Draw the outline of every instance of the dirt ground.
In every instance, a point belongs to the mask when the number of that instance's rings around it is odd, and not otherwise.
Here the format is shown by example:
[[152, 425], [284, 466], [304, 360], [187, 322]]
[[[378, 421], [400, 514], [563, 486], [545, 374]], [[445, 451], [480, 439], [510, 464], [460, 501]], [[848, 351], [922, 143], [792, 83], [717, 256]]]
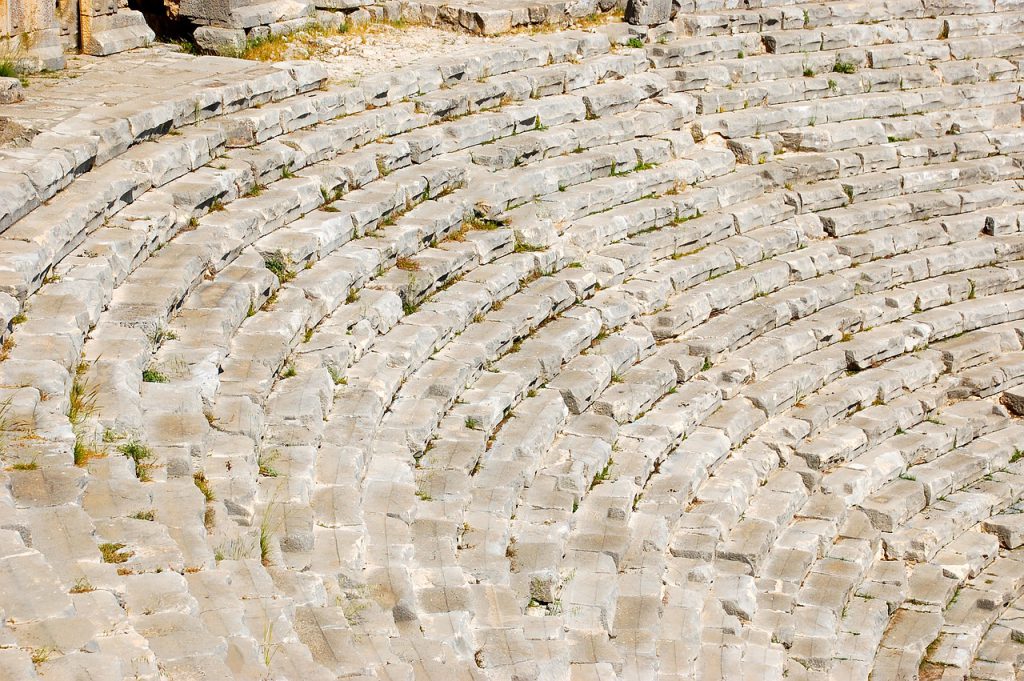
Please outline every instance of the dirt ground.
[[0, 117], [0, 146], [26, 146], [34, 135], [33, 132], [14, 121], [5, 117]]
[[402, 69], [432, 58], [454, 56], [470, 52], [482, 45], [496, 43], [508, 38], [490, 38], [464, 33], [459, 33], [421, 25], [396, 25], [375, 23], [341, 30], [316, 26], [308, 30], [253, 45], [242, 54], [244, 58], [265, 61], [278, 61], [288, 59], [310, 59], [324, 63], [333, 81], [341, 83], [354, 83], [363, 77]]
[[[312, 59], [326, 64], [332, 80], [342, 83], [354, 83], [361, 78], [414, 66], [426, 60], [468, 54], [484, 45], [492, 45], [507, 41], [516, 36], [537, 31], [564, 31], [555, 25], [489, 37], [419, 24], [402, 23], [374, 23], [340, 29], [316, 25], [305, 31], [272, 39], [252, 46], [243, 53], [243, 58], [267, 61], [278, 61], [286, 59]], [[622, 18], [619, 14], [607, 14], [574, 21], [568, 28], [591, 28]]]
[[378, 24], [351, 35], [342, 34], [324, 39], [323, 53], [316, 56], [324, 62], [334, 80], [341, 82], [354, 81], [362, 77], [413, 66], [422, 61], [439, 57], [449, 57], [472, 52], [481, 45], [501, 42], [502, 38], [491, 38], [443, 30], [426, 26], [409, 26], [398, 28], [383, 24]]

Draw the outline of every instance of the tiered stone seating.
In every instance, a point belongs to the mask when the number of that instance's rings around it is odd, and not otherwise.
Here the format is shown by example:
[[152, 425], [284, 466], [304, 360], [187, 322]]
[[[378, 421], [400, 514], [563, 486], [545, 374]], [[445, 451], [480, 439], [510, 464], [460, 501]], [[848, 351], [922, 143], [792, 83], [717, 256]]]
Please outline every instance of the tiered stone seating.
[[345, 87], [326, 82], [317, 65], [242, 66], [231, 60], [168, 57], [184, 69], [235, 68], [236, 80], [109, 112], [67, 109], [47, 122], [31, 98], [19, 110], [41, 130], [28, 148], [0, 149], [5, 162], [0, 245], [5, 333], [0, 366], [4, 445], [0, 513], [1, 676], [13, 678], [750, 679], [1010, 678], [1019, 669], [1024, 428], [1017, 396], [1024, 378], [1024, 256], [1018, 8], [1008, 3], [928, 3], [845, 3], [730, 9], [703, 2], [642, 49], [621, 45], [622, 27], [511, 37], [463, 61], [442, 59]]

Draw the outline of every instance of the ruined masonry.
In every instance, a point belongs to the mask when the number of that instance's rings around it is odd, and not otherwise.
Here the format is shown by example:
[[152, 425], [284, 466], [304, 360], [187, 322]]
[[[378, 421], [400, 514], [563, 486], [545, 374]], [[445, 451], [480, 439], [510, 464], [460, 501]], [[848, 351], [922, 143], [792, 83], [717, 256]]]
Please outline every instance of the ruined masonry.
[[63, 68], [65, 63], [64, 52], [78, 52], [95, 55], [106, 55], [146, 45], [153, 41], [154, 33], [147, 25], [141, 13], [128, 8], [126, 0], [1, 0], [0, 5], [0, 59], [12, 62], [25, 71], [56, 70]]
[[[567, 25], [575, 20], [626, 7], [626, 0], [477, 0], [469, 3], [431, 0], [136, 0], [132, 9], [128, 0], [0, 0], [0, 60], [10, 60], [25, 72], [63, 69], [66, 52], [104, 56], [152, 44], [155, 36], [141, 10], [162, 20], [183, 25], [201, 49], [218, 54], [236, 55], [250, 42], [301, 30], [313, 24], [337, 26], [346, 22], [353, 26], [373, 21], [404, 21], [438, 26], [492, 36], [517, 29]], [[641, 21], [652, 22], [647, 11]]]
[[[1024, 78], [1024, 1], [1010, 0], [859, 0], [743, 7], [707, 2], [630, 2], [624, 24], [507, 36], [460, 59], [443, 56], [346, 86], [327, 81], [319, 63], [264, 64], [150, 48], [108, 57], [78, 77], [25, 88], [25, 101], [0, 107], [25, 132], [0, 152], [0, 678], [12, 681], [335, 681], [1014, 680], [1024, 673]], [[140, 35], [132, 12], [111, 5], [95, 11], [125, 35]], [[32, 15], [41, 41], [62, 42], [48, 18]], [[103, 87], [103, 73], [124, 73], [122, 88]]]
[[399, 21], [436, 26], [486, 35], [499, 35], [513, 30], [568, 25], [575, 20], [622, 8], [627, 4], [625, 0], [476, 0], [469, 2], [442, 0], [266, 0], [262, 4], [251, 0], [181, 0], [180, 13], [199, 26], [195, 36], [201, 46], [220, 51], [236, 49], [247, 40], [298, 30], [312, 22], [330, 26], [346, 22], [356, 25], [372, 21]]

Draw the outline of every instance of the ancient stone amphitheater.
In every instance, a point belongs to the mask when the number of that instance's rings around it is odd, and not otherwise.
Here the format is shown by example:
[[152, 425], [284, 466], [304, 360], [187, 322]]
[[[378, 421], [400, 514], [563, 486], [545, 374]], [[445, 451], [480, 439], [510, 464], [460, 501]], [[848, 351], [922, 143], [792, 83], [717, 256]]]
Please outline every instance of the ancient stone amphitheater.
[[327, 81], [320, 63], [263, 64], [154, 48], [105, 58], [106, 70], [29, 86], [25, 101], [0, 110], [31, 134], [0, 149], [0, 427], [0, 677], [4, 680], [358, 680], [1017, 679], [1024, 677], [1024, 159], [1024, 3], [1013, 0], [862, 0], [744, 7], [702, 0], [662, 26], [518, 33], [462, 58], [441, 57], [346, 86]]

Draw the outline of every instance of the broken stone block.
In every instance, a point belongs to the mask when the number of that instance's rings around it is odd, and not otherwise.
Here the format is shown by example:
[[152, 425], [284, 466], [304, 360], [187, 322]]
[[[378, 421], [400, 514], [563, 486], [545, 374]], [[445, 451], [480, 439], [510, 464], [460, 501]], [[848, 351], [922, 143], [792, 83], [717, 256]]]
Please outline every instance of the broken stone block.
[[634, 25], [649, 26], [655, 26], [666, 23], [670, 20], [673, 7], [673, 0], [629, 0], [626, 5], [625, 18], [626, 22]]
[[0, 77], [0, 104], [10, 104], [20, 102], [24, 96], [21, 83], [18, 78], [10, 77]]
[[1024, 545], [1024, 512], [1015, 514], [1003, 514], [997, 515], [984, 522], [982, 526], [985, 531], [996, 535], [1003, 548], [1012, 550]]
[[1001, 403], [1013, 414], [1017, 416], [1024, 416], [1024, 387], [1018, 387], [1005, 390], [1002, 394], [1000, 398]]
[[243, 29], [223, 28], [212, 26], [200, 26], [195, 31], [193, 36], [197, 44], [202, 48], [217, 54], [233, 56], [239, 54], [244, 50], [246, 43], [246, 35]]

